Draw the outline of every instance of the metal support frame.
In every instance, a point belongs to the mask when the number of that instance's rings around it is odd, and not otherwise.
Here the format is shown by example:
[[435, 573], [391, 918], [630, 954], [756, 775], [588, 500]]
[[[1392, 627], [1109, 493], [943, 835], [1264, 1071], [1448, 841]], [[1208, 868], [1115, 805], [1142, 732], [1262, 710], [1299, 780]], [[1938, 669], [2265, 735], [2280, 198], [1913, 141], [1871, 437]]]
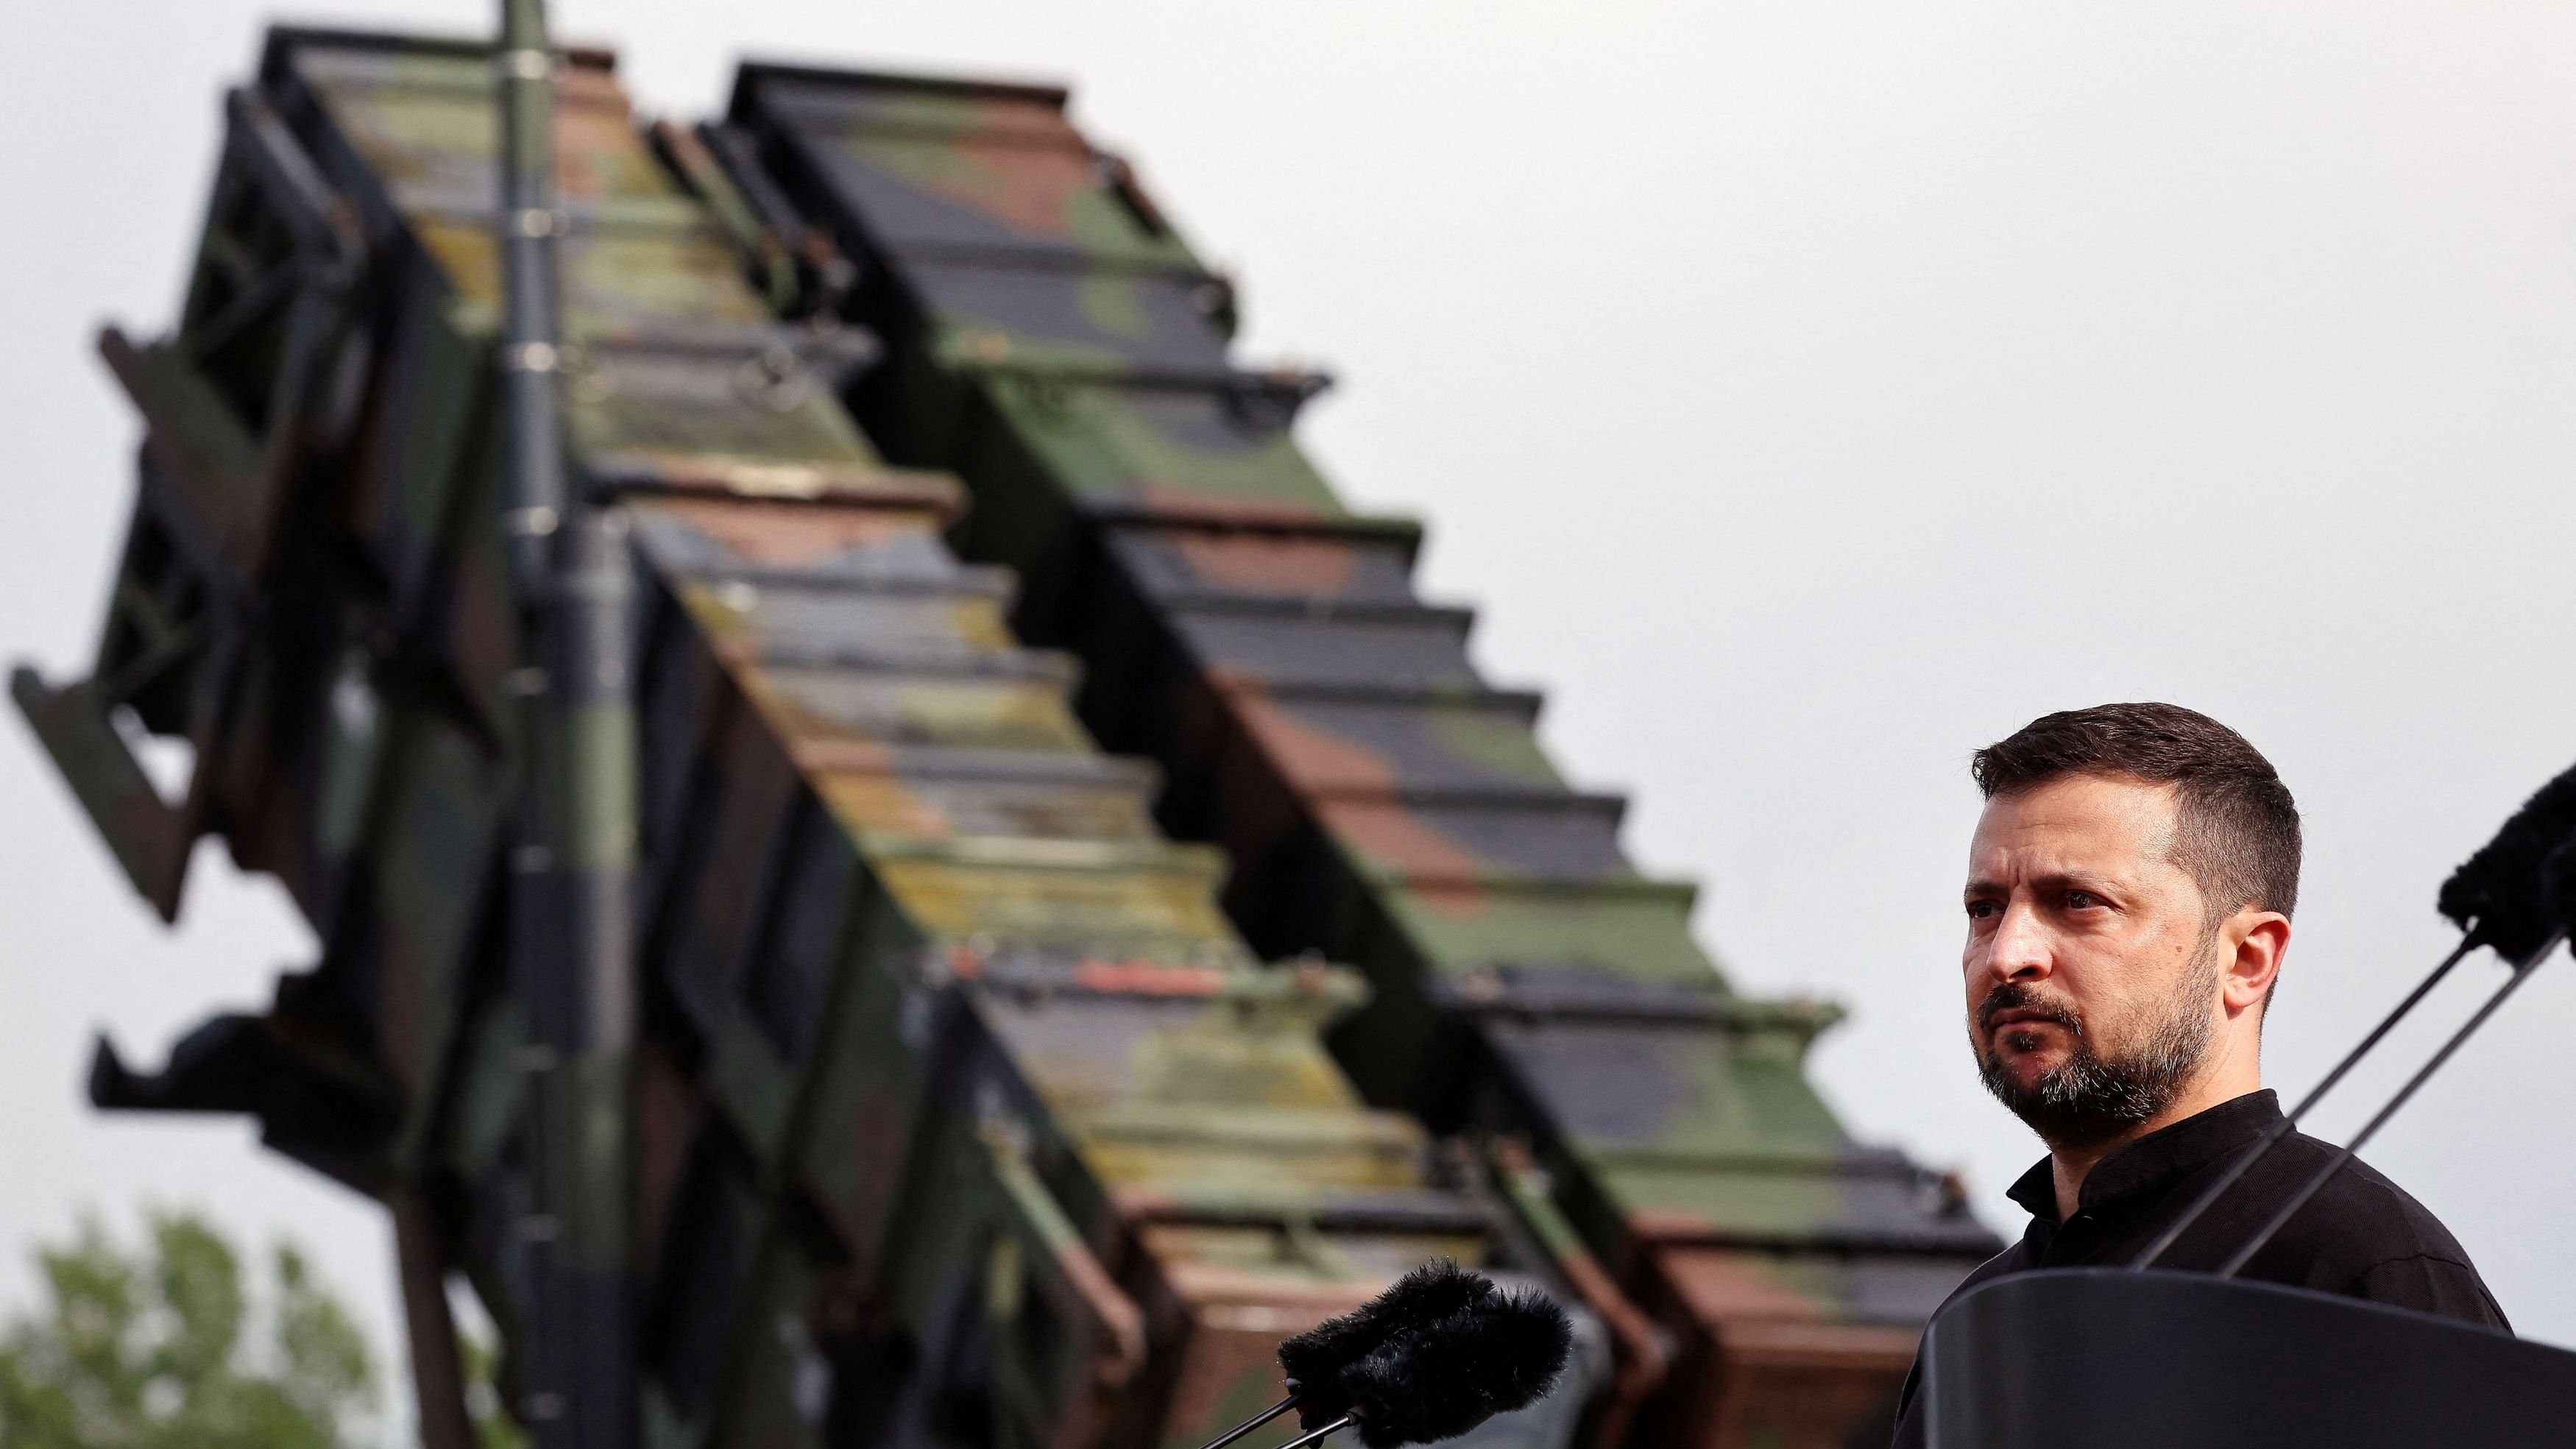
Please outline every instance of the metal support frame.
[[631, 901], [636, 837], [636, 745], [631, 703], [631, 568], [624, 516], [571, 489], [563, 418], [558, 242], [564, 230], [553, 179], [554, 67], [542, 0], [505, 0], [495, 68], [504, 148], [498, 234], [505, 288], [504, 332], [498, 347], [508, 472], [503, 526], [520, 613], [524, 685], [520, 721], [522, 836], [513, 854], [512, 969], [528, 1018], [531, 1109], [524, 1122], [536, 1211], [522, 1226], [533, 1269], [528, 1372], [521, 1411], [543, 1449], [629, 1449], [639, 1424], [629, 1215], [632, 1209], [631, 1074], [636, 1017]]

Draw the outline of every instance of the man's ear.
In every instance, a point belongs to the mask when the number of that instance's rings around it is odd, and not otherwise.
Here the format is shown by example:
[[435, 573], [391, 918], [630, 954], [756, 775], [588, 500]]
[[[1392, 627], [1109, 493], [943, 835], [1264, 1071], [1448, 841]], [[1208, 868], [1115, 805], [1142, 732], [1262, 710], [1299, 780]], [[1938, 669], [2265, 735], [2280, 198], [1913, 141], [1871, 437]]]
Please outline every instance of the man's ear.
[[2231, 1015], [2264, 1002], [2277, 976], [2291, 936], [2290, 920], [2280, 913], [2247, 907], [2239, 911], [2221, 931], [2221, 944], [2232, 948], [2222, 964], [2222, 1001]]

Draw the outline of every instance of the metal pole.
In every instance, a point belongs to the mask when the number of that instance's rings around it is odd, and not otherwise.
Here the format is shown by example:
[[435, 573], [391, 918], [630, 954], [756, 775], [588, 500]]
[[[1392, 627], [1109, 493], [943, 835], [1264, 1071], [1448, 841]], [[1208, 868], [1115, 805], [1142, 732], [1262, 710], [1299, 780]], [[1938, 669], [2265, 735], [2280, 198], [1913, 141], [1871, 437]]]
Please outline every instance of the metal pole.
[[542, 0], [503, 0], [502, 41], [496, 60], [502, 142], [499, 235], [505, 298], [504, 337], [500, 356], [509, 484], [503, 521], [522, 609], [541, 608], [552, 567], [552, 544], [562, 522], [566, 498], [561, 416], [556, 240], [562, 219], [555, 203], [551, 122], [553, 107], [552, 64]]
[[630, 899], [636, 830], [636, 758], [627, 621], [632, 587], [624, 518], [570, 489], [561, 411], [558, 241], [565, 227], [553, 188], [553, 62], [541, 0], [504, 0], [501, 47], [496, 58], [503, 149], [498, 230], [506, 297], [500, 356], [509, 476], [503, 522], [522, 622], [521, 719], [523, 830], [513, 861], [512, 973], [527, 1016], [529, 1215], [522, 1224], [531, 1298], [522, 1415], [542, 1449], [633, 1449], [639, 1420], [628, 1217], [632, 1200], [630, 1081], [635, 1015]]
[[1281, 1449], [1308, 1449], [1339, 1430], [1352, 1426], [1356, 1421], [1354, 1416], [1346, 1415], [1323, 1427], [1289, 1442]]
[[1239, 1424], [1214, 1440], [1205, 1445], [1200, 1449], [1224, 1449], [1259, 1428], [1271, 1422], [1296, 1406], [1298, 1401], [1295, 1395], [1291, 1394], [1269, 1408]]

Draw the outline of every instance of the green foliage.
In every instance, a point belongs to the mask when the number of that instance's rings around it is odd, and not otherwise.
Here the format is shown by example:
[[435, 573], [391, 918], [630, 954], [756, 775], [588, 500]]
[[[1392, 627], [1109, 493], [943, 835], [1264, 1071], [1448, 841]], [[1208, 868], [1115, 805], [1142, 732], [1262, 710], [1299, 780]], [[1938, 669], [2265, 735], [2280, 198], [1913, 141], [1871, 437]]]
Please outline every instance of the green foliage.
[[373, 1438], [377, 1372], [364, 1336], [351, 1314], [314, 1276], [300, 1253], [281, 1243], [271, 1255], [272, 1284], [254, 1306], [235, 1249], [202, 1218], [186, 1213], [153, 1213], [147, 1249], [130, 1253], [88, 1218], [73, 1243], [36, 1252], [49, 1303], [43, 1313], [15, 1318], [0, 1337], [0, 1449], [336, 1449]]
[[497, 1381], [498, 1351], [490, 1339], [478, 1333], [461, 1334], [459, 1344], [464, 1372], [466, 1409], [481, 1449], [528, 1449], [526, 1432], [505, 1409]]

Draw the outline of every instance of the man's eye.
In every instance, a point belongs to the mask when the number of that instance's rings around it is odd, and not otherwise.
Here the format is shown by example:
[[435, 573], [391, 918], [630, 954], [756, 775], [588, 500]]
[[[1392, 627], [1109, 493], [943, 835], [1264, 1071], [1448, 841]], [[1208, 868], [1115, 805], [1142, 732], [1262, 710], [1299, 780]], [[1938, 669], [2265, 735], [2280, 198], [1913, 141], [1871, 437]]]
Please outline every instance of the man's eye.
[[1985, 919], [1997, 914], [1999, 909], [1995, 902], [1988, 901], [1974, 901], [1967, 903], [1966, 910], [1970, 919]]
[[2085, 909], [2102, 905], [2101, 900], [2089, 892], [2078, 890], [2067, 893], [2066, 904], [2071, 909]]

